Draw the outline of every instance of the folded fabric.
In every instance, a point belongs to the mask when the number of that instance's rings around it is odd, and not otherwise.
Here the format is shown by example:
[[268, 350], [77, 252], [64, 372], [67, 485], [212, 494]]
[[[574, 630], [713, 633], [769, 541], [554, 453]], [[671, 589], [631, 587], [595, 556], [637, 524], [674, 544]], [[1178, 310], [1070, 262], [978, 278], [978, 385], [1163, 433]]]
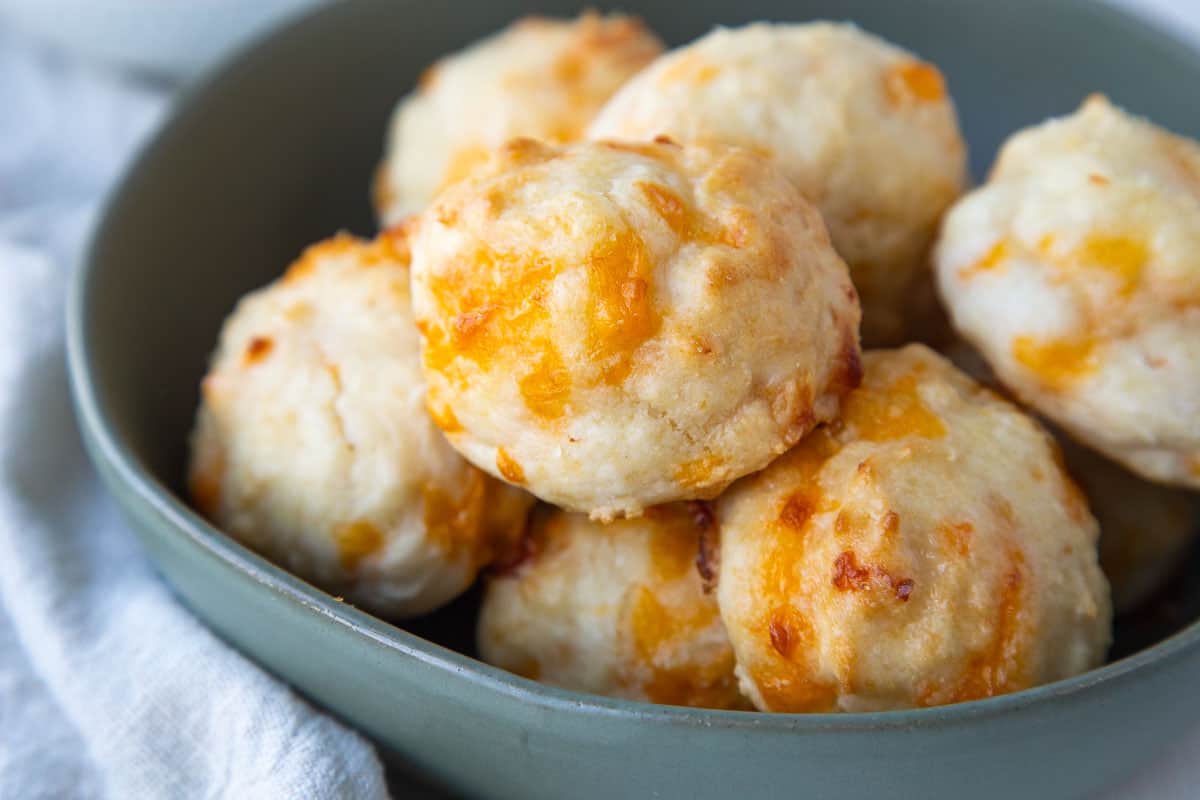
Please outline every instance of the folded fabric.
[[370, 743], [320, 712], [216, 638], [179, 604], [154, 572], [85, 459], [70, 407], [63, 352], [63, 306], [66, 282], [101, 195], [166, 102], [166, 91], [33, 48], [0, 26], [0, 270], [0, 720], [0, 798], [120, 797], [379, 798], [388, 796], [379, 761]]

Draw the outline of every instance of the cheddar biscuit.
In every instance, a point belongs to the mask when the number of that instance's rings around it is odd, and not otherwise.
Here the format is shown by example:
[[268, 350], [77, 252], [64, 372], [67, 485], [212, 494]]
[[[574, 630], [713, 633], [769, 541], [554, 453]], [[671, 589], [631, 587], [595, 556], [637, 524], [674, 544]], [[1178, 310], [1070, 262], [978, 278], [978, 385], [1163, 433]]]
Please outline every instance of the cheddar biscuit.
[[1075, 114], [1017, 133], [1004, 147], [988, 184], [964, 198], [947, 216], [935, 257], [940, 290], [957, 331], [980, 351], [1003, 384], [1027, 404], [1066, 429], [1074, 439], [1109, 456], [1147, 479], [1190, 488], [1200, 487], [1200, 258], [1200, 146], [1120, 111], [1101, 97], [1093, 97]]
[[405, 215], [422, 211], [442, 187], [464, 177], [494, 149], [513, 137], [524, 136], [560, 143], [578, 140], [600, 106], [629, 78], [661, 52], [661, 43], [637, 18], [588, 12], [571, 21], [530, 16], [459, 52], [443, 58], [426, 71], [415, 91], [400, 102], [392, 118], [385, 159], [376, 178], [375, 199], [378, 214], [385, 224], [397, 223]]
[[520, 561], [489, 577], [478, 626], [479, 649], [485, 661], [530, 678], [569, 689], [658, 703], [716, 708], [747, 707], [736, 686], [733, 655], [712, 591], [712, 565], [705, 562], [703, 537], [714, 533], [710, 513], [700, 502], [655, 507], [639, 519], [600, 523], [581, 515], [548, 508], [536, 510]]
[[229, 534], [316, 585], [384, 616], [405, 616], [432, 610], [467, 588], [479, 568], [512, 545], [519, 536], [531, 498], [481, 473], [455, 453], [426, 414], [417, 338], [411, 311], [405, 233], [398, 229], [368, 243], [342, 235], [309, 248], [281, 280], [244, 298], [226, 322], [202, 388], [202, 401], [193, 438], [189, 483], [195, 505]]
[[645, 140], [664, 135], [681, 142], [719, 142], [751, 148], [771, 158], [822, 213], [836, 248], [849, 266], [863, 303], [863, 341], [866, 346], [896, 345], [921, 332], [932, 315], [927, 256], [942, 212], [960, 195], [966, 182], [966, 153], [953, 105], [939, 69], [908, 52], [848, 24], [758, 24], [736, 29], [719, 29], [691, 44], [665, 54], [622, 88], [604, 107], [588, 131], [591, 137]]
[[1059, 465], [1050, 436], [1027, 417], [922, 346], [866, 353], [864, 384], [846, 398], [840, 419], [815, 431], [767, 469], [736, 484], [717, 502], [721, 538], [718, 600], [736, 654], [742, 689], [760, 710], [796, 712], [884, 710], [955, 703], [1015, 691], [1083, 672], [1102, 663], [1110, 637], [1110, 592], [1097, 563], [1096, 524], [1080, 494]]
[[858, 303], [844, 264], [834, 251], [818, 214], [768, 160], [738, 148], [684, 148], [668, 143], [583, 143], [560, 147], [520, 139], [505, 147], [470, 179], [448, 189], [422, 217], [413, 244], [414, 307], [422, 341], [431, 412], [456, 448], [479, 467], [559, 506], [608, 519], [668, 501], [711, 498], [736, 478], [763, 467], [819, 422], [836, 414], [838, 398], [859, 379]]

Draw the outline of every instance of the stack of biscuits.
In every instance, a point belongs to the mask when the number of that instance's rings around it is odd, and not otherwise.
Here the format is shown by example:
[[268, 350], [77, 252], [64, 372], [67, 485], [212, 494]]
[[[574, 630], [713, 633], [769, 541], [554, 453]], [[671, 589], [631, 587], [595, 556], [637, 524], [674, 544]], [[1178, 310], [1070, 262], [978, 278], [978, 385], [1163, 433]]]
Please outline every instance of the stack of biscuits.
[[373, 190], [382, 232], [369, 241], [342, 234], [312, 246], [276, 282], [245, 297], [226, 323], [201, 392], [189, 479], [195, 506], [224, 531], [312, 583], [389, 620], [429, 613], [484, 580], [477, 649], [490, 664], [558, 687], [654, 703], [777, 712], [848, 712], [932, 706], [989, 697], [1080, 674], [1105, 662], [1114, 614], [1133, 611], [1162, 587], [1193, 542], [1200, 459], [1200, 147], [1092, 97], [1074, 114], [1014, 134], [983, 186], [970, 191], [965, 147], [945, 78], [935, 65], [846, 23], [760, 24], [716, 31], [671, 52], [636, 18], [588, 13], [574, 20], [526, 19], [431, 66], [396, 109]]

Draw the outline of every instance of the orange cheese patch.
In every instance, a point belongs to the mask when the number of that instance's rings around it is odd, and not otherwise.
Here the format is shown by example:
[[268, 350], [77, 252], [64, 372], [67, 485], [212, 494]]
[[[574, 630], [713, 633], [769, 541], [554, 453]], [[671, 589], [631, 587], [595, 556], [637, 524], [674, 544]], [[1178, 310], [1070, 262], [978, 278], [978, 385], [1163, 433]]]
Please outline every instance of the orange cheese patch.
[[713, 484], [716, 472], [723, 464], [721, 457], [713, 454], [709, 454], [696, 459], [682, 463], [675, 469], [673, 477], [681, 486], [693, 489], [707, 488]]
[[355, 571], [364, 559], [376, 553], [384, 546], [384, 536], [375, 525], [365, 520], [358, 520], [335, 528], [333, 535], [342, 568], [349, 572]]
[[649, 547], [650, 557], [656, 579], [662, 582], [674, 581], [687, 576], [695, 570], [700, 549], [700, 536], [707, 522], [707, 517], [694, 511], [690, 506], [683, 504], [671, 504], [647, 509], [646, 516], [656, 522], [649, 534]]
[[734, 675], [734, 660], [731, 648], [716, 654], [710, 660], [680, 659], [677, 654], [689, 651], [689, 643], [720, 622], [715, 601], [707, 598], [682, 606], [664, 604], [649, 588], [642, 586], [635, 590], [629, 616], [633, 647], [634, 664], [625, 670], [622, 682], [639, 688], [652, 703], [717, 708], [739, 707], [741, 703]]
[[918, 375], [909, 373], [884, 388], [868, 383], [851, 392], [844, 398], [842, 416], [838, 423], [854, 436], [867, 441], [878, 442], [913, 436], [927, 438], [939, 438], [945, 435], [946, 429], [940, 418], [922, 401], [918, 391]]
[[702, 216], [692, 211], [684, 199], [668, 187], [650, 182], [637, 182], [637, 186], [643, 193], [648, 203], [663, 220], [683, 245], [689, 242], [713, 245], [724, 245], [736, 248], [746, 247], [750, 242], [754, 220], [741, 208], [732, 209], [726, 225], [722, 226], [706, 224]]
[[443, 404], [435, 406], [427, 396], [426, 404], [427, 410], [434, 422], [444, 433], [449, 434], [459, 433], [463, 430], [462, 426], [452, 408], [448, 405]]
[[312, 273], [320, 261], [346, 254], [364, 245], [363, 241], [352, 235], [345, 232], [340, 232], [332, 237], [312, 245], [307, 248], [301, 255], [287, 270], [282, 279], [285, 284], [295, 282], [304, 278]]
[[[1037, 243], [1036, 252], [1056, 273], [1059, 280], [1064, 280], [1077, 270], [1095, 270], [1104, 274], [1115, 283], [1117, 294], [1125, 298], [1133, 293], [1140, 283], [1143, 272], [1150, 259], [1150, 253], [1143, 243], [1131, 237], [1092, 233], [1088, 235], [1078, 246], [1065, 252], [1055, 248], [1056, 236], [1046, 233]], [[1013, 246], [1004, 239], [994, 244], [982, 258], [961, 270], [959, 274], [961, 278], [968, 279], [982, 273], [996, 270], [1014, 256]]]
[[552, 73], [555, 79], [564, 84], [570, 84], [579, 82], [585, 76], [587, 64], [583, 53], [575, 51], [567, 51], [560, 55], [555, 61], [552, 67]]
[[995, 696], [1025, 688], [1028, 684], [1023, 652], [1025, 635], [1024, 587], [1026, 567], [1023, 553], [1014, 548], [1009, 551], [1009, 568], [1001, 577], [997, 590], [996, 608], [988, 644], [971, 658], [960, 674], [950, 681], [933, 683], [925, 687], [919, 699], [920, 705], [935, 705], [961, 702]]
[[836, 698], [836, 685], [824, 676], [816, 674], [812, 656], [816, 646], [815, 632], [803, 609], [807, 603], [807, 592], [795, 568], [804, 559], [805, 533], [814, 515], [830, 509], [822, 498], [818, 477], [825, 462], [838, 451], [839, 445], [827, 425], [816, 430], [780, 458], [772, 469], [780, 470], [790, 490], [782, 501], [775, 524], [779, 528], [763, 540], [772, 543], [761, 554], [750, 591], [762, 600], [763, 614], [750, 622], [759, 637], [758, 654], [751, 676], [770, 710], [785, 712], [813, 712], [831, 710]]
[[490, 153], [488, 149], [480, 145], [466, 145], [454, 152], [446, 168], [440, 188], [444, 188], [465, 179], [470, 176], [472, 172], [488, 160]]
[[1012, 346], [1012, 355], [1017, 362], [1030, 371], [1049, 389], [1059, 391], [1068, 388], [1077, 381], [1095, 371], [1099, 367], [1098, 344], [1095, 339], [1090, 337], [1074, 339], [1039, 339], [1029, 336], [1019, 336], [1014, 338]]
[[588, 346], [592, 360], [600, 364], [605, 382], [614, 385], [620, 384], [630, 371], [633, 353], [641, 344], [656, 334], [661, 326], [661, 319], [653, 305], [650, 288], [653, 270], [649, 254], [641, 238], [630, 228], [610, 232], [599, 240], [588, 262]]
[[816, 504], [809, 487], [805, 487], [806, 490], [799, 491], [787, 498], [779, 514], [778, 520], [782, 525], [795, 530], [802, 530], [816, 509]]
[[532, 370], [519, 380], [519, 390], [528, 408], [536, 415], [547, 420], [557, 419], [563, 416], [571, 390], [571, 382], [570, 375], [557, 349], [543, 340], [540, 354], [534, 362]]
[[942, 524], [937, 529], [938, 534], [949, 550], [961, 557], [967, 557], [970, 553], [974, 528], [973, 524], [967, 521]]
[[822, 497], [819, 479], [819, 473], [825, 462], [837, 452], [840, 446], [831, 433], [831, 428], [827, 426], [819, 428], [811, 433], [779, 459], [779, 468], [786, 470], [788, 483], [793, 489], [784, 500], [778, 513], [777, 524], [793, 531], [802, 531], [814, 514], [830, 510], [830, 506]]
[[[556, 333], [548, 303], [554, 281], [568, 265], [535, 250], [503, 253], [482, 244], [452, 265], [450, 273], [433, 279], [430, 287], [440, 308], [441, 322], [424, 325], [426, 368], [444, 373], [451, 381], [466, 382], [467, 374], [458, 359], [466, 359], [480, 369], [514, 371], [526, 406], [537, 416], [550, 421], [563, 415], [573, 387], [572, 375], [554, 341]], [[641, 238], [628, 226], [611, 226], [592, 234], [594, 245], [582, 265], [587, 277], [585, 344], [589, 363], [597, 365], [600, 381], [619, 385], [631, 371], [634, 352], [660, 329], [661, 321], [652, 300], [652, 263]]]
[[643, 193], [650, 204], [676, 235], [682, 239], [688, 238], [693, 225], [688, 207], [678, 195], [667, 187], [654, 183], [638, 182], [637, 186]]
[[465, 377], [458, 359], [466, 359], [483, 370], [502, 366], [507, 351], [522, 342], [535, 356], [528, 360], [527, 372], [519, 378], [522, 393], [534, 414], [551, 418], [560, 415], [569, 386], [559, 353], [546, 338], [548, 313], [544, 305], [545, 293], [562, 266], [536, 251], [501, 253], [482, 245], [456, 264], [450, 274], [432, 279], [430, 287], [440, 307], [442, 324], [425, 324], [425, 367], [445, 374], [451, 381], [464, 382]]
[[[410, 217], [409, 220], [385, 229], [373, 240], [363, 245], [360, 260], [363, 266], [372, 266], [383, 263], [389, 263], [408, 268], [410, 260], [409, 237], [412, 224]], [[402, 291], [407, 296], [407, 283]]]
[[423, 519], [428, 539], [438, 547], [451, 559], [458, 559], [465, 553], [472, 553], [478, 562], [496, 554], [487, 552], [485, 547], [475, 547], [487, 533], [484, 529], [484, 516], [487, 502], [488, 482], [492, 480], [475, 468], [467, 468], [464, 486], [459, 493], [451, 493], [429, 484], [422, 489], [423, 509]]
[[967, 279], [981, 273], [994, 270], [1003, 264], [1011, 255], [1011, 249], [1006, 241], [1000, 240], [993, 245], [982, 258], [961, 270], [959, 274], [961, 278]]
[[274, 342], [270, 337], [256, 336], [251, 339], [246, 348], [243, 358], [245, 364], [250, 365], [256, 364], [266, 358], [272, 351], [274, 347]]
[[659, 77], [659, 83], [663, 85], [674, 83], [684, 83], [699, 86], [709, 83], [717, 77], [721, 71], [720, 67], [707, 60], [700, 54], [692, 52], [680, 55]]
[[525, 475], [523, 469], [520, 464], [516, 461], [502, 448], [498, 448], [496, 455], [496, 468], [505, 479], [514, 484], [520, 485], [525, 482]]
[[1119, 294], [1128, 297], [1137, 287], [1150, 256], [1146, 246], [1138, 241], [1127, 237], [1092, 234], [1087, 236], [1082, 244], [1068, 255], [1062, 265], [1067, 268], [1092, 269], [1103, 271], [1116, 281]]
[[936, 102], [944, 99], [946, 95], [944, 78], [938, 69], [931, 64], [917, 61], [910, 61], [893, 66], [884, 73], [884, 83], [886, 95], [890, 103], [897, 106], [912, 102]]

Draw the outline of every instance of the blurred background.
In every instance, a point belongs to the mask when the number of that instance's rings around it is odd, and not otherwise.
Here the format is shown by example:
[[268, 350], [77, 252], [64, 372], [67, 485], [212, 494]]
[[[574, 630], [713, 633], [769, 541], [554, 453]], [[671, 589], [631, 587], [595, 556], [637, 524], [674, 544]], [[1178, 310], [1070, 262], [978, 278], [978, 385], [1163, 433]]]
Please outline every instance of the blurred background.
[[[251, 40], [271, 26], [310, 7], [333, 0], [109, 0], [0, 0], [0, 23], [26, 34], [98, 62], [107, 62], [159, 80], [178, 83], [193, 78], [230, 51]], [[1179, 25], [1200, 36], [1200, 3], [1196, 0], [1106, 0], [1115, 5], [1129, 7], [1173, 27]], [[636, 14], [636, 0], [620, 4]]]
[[0, 0], [0, 18], [16, 29], [99, 62], [108, 62], [166, 80], [183, 81], [199, 73], [229, 50], [243, 44], [286, 17], [317, 4], [320, 0], [111, 0]]

